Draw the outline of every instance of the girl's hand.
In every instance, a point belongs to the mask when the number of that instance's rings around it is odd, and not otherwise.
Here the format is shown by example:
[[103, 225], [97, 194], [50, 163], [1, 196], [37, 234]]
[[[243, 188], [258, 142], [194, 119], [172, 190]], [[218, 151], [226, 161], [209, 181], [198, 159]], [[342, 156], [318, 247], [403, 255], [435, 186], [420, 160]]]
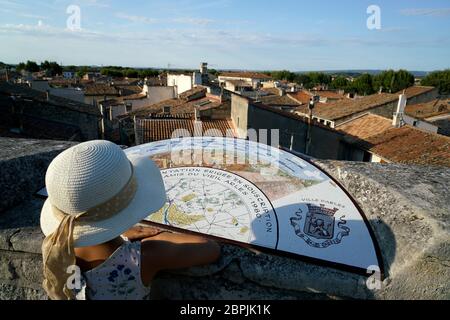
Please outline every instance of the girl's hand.
[[127, 238], [132, 242], [139, 241], [147, 238], [151, 238], [156, 236], [164, 232], [166, 232], [165, 231], [158, 229], [154, 227], [146, 226], [136, 225], [125, 233], [122, 235]]

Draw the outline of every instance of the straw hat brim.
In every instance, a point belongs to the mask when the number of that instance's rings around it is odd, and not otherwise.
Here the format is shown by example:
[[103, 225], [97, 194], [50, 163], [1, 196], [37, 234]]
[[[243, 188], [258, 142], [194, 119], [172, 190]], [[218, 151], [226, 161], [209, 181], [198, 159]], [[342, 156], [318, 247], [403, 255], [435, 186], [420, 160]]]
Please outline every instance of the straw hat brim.
[[[74, 247], [82, 247], [93, 246], [107, 242], [119, 236], [150, 215], [158, 211], [163, 207], [167, 200], [166, 193], [160, 170], [150, 159], [143, 157], [128, 157], [133, 166], [138, 186], [135, 196], [126, 208], [109, 219], [95, 222], [76, 222], [74, 229]], [[45, 236], [50, 235], [56, 231], [61, 221], [54, 215], [50, 201], [48, 198], [43, 207], [41, 214], [41, 228]]]

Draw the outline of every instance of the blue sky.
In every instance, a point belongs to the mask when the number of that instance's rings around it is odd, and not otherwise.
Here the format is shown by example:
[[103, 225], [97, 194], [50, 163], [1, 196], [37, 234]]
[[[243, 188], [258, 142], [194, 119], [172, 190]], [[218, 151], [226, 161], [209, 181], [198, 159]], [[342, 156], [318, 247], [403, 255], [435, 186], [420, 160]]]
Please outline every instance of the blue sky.
[[[140, 0], [133, 1], [113, 0], [0, 0], [0, 62], [15, 63], [29, 59], [40, 61], [46, 59], [54, 60], [64, 64], [117, 65], [136, 67], [165, 67], [190, 68], [197, 67], [201, 61], [208, 61], [212, 68], [227, 69], [288, 69], [294, 71], [342, 69], [384, 69], [388, 68], [431, 71], [450, 67], [450, 1], [426, 0], [328, 0], [303, 1], [297, 0], [274, 1], [256, 0]], [[67, 30], [67, 8], [71, 5], [78, 5], [81, 10], [81, 31]], [[371, 5], [378, 5], [381, 10], [381, 30], [371, 30], [367, 29], [367, 8]]]

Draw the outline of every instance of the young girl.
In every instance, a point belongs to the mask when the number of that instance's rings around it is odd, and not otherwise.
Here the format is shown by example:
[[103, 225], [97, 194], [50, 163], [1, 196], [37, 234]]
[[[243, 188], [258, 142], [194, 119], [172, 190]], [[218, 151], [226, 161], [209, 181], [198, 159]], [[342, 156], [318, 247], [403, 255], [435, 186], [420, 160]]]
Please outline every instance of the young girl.
[[43, 244], [44, 281], [42, 285], [52, 300], [83, 298], [95, 300], [137, 300], [149, 298], [151, 281], [159, 271], [187, 268], [211, 263], [219, 259], [220, 249], [218, 244], [200, 237], [165, 232], [157, 234], [154, 230], [135, 226], [141, 221], [162, 208], [167, 200], [163, 181], [159, 170], [150, 159], [137, 156], [128, 157], [116, 144], [105, 141], [90, 141], [76, 146], [62, 153], [50, 164], [46, 177], [46, 184], [49, 197], [45, 203], [41, 215], [41, 228], [46, 237]]

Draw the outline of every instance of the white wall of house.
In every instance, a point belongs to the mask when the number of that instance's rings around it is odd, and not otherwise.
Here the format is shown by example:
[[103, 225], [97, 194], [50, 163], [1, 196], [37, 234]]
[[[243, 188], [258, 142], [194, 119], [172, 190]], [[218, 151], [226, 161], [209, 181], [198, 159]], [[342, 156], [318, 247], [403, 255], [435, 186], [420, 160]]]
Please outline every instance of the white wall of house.
[[176, 91], [175, 87], [151, 86], [145, 85], [143, 89], [143, 94], [147, 95], [147, 97], [142, 99], [125, 100], [126, 103], [132, 105], [132, 111], [135, 111], [150, 105], [159, 103], [163, 101], [172, 99], [176, 98]]
[[186, 75], [168, 74], [167, 81], [167, 86], [170, 87], [176, 87], [176, 94], [181, 94], [192, 89], [193, 87], [193, 76], [191, 75]]
[[418, 119], [416, 119], [407, 115], [403, 115], [403, 119], [405, 122], [407, 124], [422, 130], [425, 131], [432, 133], [438, 133], [439, 128], [436, 126], [428, 122], [423, 121]]

